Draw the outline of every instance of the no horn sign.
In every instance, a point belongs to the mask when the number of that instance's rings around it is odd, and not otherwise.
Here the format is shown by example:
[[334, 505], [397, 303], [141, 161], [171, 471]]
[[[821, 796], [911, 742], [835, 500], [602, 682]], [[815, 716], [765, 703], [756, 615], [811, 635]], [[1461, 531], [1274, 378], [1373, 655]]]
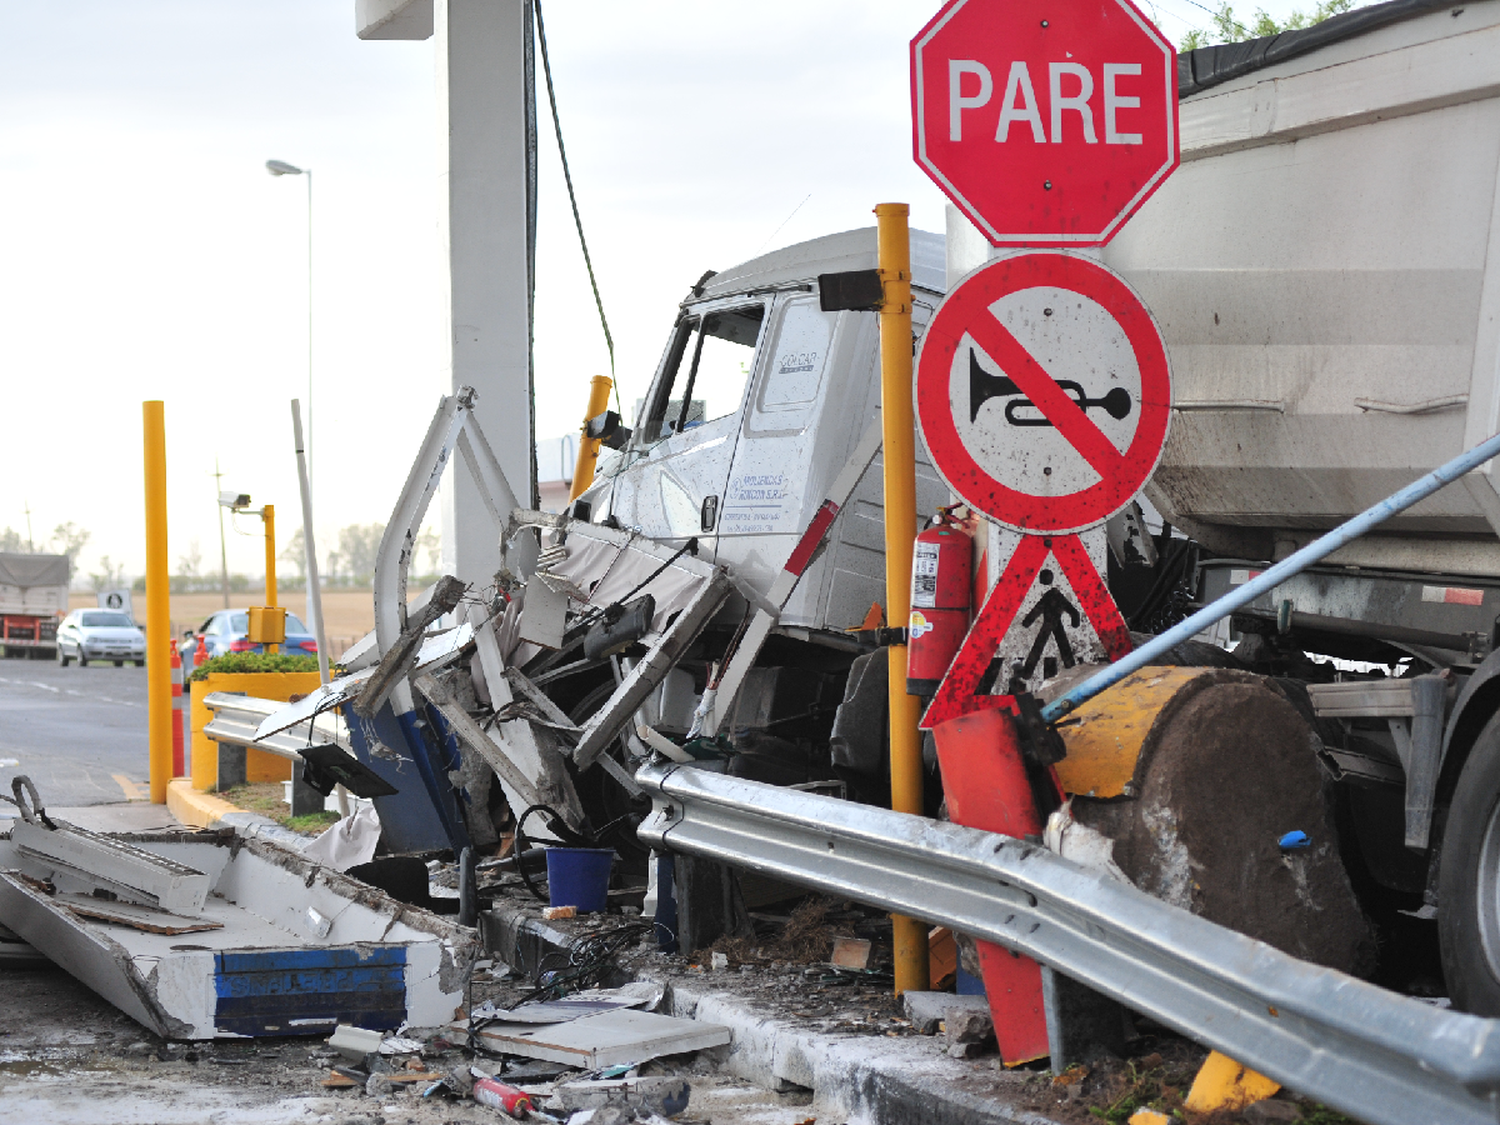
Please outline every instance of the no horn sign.
[[923, 337], [914, 375], [917, 420], [934, 465], [946, 483], [974, 509], [1017, 532], [1061, 535], [1100, 524], [1129, 503], [1154, 471], [1163, 450], [1170, 420], [1171, 378], [1165, 344], [1147, 307], [1119, 275], [1081, 255], [1052, 251], [1016, 252], [969, 273], [942, 301]]
[[1129, 0], [949, 0], [911, 43], [914, 154], [917, 162], [995, 245], [1076, 246], [1104, 244], [1179, 164], [1175, 49]]

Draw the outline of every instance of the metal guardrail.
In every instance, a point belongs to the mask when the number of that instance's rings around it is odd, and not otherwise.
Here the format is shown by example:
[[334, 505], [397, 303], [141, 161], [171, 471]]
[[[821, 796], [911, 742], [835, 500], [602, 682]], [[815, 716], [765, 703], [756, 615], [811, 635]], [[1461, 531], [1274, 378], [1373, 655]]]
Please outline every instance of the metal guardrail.
[[350, 744], [347, 726], [342, 716], [332, 711], [319, 714], [314, 721], [311, 741], [306, 722], [257, 740], [256, 729], [269, 716], [288, 706], [284, 701], [269, 700], [227, 692], [213, 692], [203, 698], [204, 705], [214, 712], [214, 717], [203, 730], [212, 740], [238, 746], [253, 747], [290, 759], [300, 760], [300, 750], [312, 743], [335, 742], [346, 750]]
[[635, 777], [657, 803], [638, 835], [653, 847], [714, 859], [913, 916], [1015, 949], [1308, 1096], [1375, 1125], [1408, 1125], [1415, 1121], [1491, 1125], [1500, 1118], [1500, 1021], [1442, 1010], [1296, 958], [1148, 896], [1134, 887], [1085, 869], [1034, 844], [961, 826], [705, 772], [667, 762], [652, 762]]

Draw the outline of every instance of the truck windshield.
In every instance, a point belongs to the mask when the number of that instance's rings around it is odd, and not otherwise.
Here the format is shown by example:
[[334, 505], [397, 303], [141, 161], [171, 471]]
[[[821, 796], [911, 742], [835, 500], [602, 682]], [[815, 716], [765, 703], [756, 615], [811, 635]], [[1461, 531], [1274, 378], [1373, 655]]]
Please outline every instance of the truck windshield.
[[81, 625], [85, 627], [130, 627], [135, 624], [127, 614], [116, 612], [101, 611], [82, 614]]
[[645, 441], [655, 441], [738, 412], [754, 365], [755, 351], [765, 313], [765, 305], [758, 303], [744, 307], [717, 310], [681, 323], [667, 359], [666, 371], [643, 422]]

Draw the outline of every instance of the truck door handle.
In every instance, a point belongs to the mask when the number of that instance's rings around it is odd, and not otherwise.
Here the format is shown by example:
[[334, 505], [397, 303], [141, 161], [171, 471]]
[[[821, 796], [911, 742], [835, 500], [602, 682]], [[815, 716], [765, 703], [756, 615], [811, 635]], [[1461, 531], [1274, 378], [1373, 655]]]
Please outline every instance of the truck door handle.
[[700, 530], [705, 533], [714, 530], [717, 520], [719, 501], [719, 495], [709, 495], [704, 498], [700, 511]]

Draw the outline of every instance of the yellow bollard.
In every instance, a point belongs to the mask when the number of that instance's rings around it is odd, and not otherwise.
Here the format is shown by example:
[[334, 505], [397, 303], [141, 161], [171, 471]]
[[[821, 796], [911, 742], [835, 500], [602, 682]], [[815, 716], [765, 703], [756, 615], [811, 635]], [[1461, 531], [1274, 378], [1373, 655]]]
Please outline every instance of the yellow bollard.
[[[910, 615], [911, 568], [917, 521], [915, 487], [915, 427], [913, 403], [909, 205], [890, 203], [876, 206], [878, 237], [877, 263], [884, 290], [880, 314], [886, 583], [886, 616], [890, 627], [904, 627]], [[888, 650], [891, 775], [891, 802], [893, 810], [921, 815], [924, 811], [920, 732], [920, 700], [906, 692], [907, 646], [892, 644]], [[929, 989], [928, 924], [916, 919], [893, 915], [895, 987], [896, 993]]]
[[172, 712], [170, 650], [163, 640], [171, 641], [166, 485], [166, 450], [163, 401], [144, 401], [143, 406], [145, 528], [146, 550], [148, 741], [149, 778], [151, 802], [164, 804], [173, 771]]
[[592, 483], [594, 476], [601, 440], [587, 436], [588, 421], [606, 411], [612, 383], [610, 378], [602, 376], [593, 376], [590, 382], [590, 396], [580, 436], [580, 442], [573, 479], [569, 496], [569, 503], [578, 498]]
[[[266, 606], [272, 609], [277, 607], [275, 530], [274, 521], [274, 505], [267, 504], [263, 506], [262, 516], [264, 525]], [[274, 654], [277, 650], [277, 644], [268, 643], [263, 646], [266, 654]]]

